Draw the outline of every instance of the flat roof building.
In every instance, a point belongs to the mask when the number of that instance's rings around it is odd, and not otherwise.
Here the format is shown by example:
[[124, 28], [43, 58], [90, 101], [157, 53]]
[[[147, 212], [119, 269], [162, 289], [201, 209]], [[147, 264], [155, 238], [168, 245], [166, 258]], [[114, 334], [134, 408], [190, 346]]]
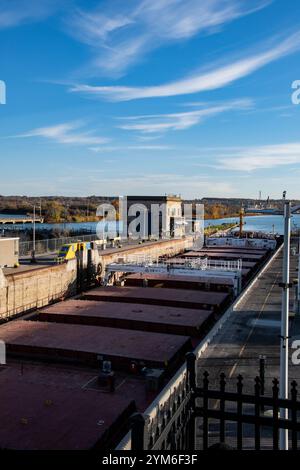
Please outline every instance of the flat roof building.
[[[164, 196], [127, 196], [127, 218], [128, 234], [133, 237], [133, 232], [135, 231], [136, 225], [138, 225], [138, 233], [141, 238], [147, 238], [150, 236], [158, 238], [166, 237], [180, 237], [184, 235], [184, 223], [182, 207], [182, 200], [180, 195], [166, 195]], [[139, 217], [140, 223], [135, 225], [135, 219]]]

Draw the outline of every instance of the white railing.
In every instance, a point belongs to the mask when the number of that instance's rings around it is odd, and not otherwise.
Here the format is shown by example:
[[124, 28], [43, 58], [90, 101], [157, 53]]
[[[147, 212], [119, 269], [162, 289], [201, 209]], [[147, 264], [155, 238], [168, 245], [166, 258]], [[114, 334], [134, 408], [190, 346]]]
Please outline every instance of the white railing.
[[105, 268], [105, 275], [102, 281], [104, 285], [112, 285], [115, 281], [114, 274], [118, 273], [151, 274], [177, 275], [186, 277], [193, 276], [197, 278], [199, 282], [207, 282], [217, 277], [226, 280], [230, 280], [233, 288], [234, 297], [240, 294], [242, 283], [242, 277], [241, 264], [237, 261], [230, 262], [226, 261], [214, 260], [211, 262], [207, 258], [199, 260], [198, 264], [194, 261], [184, 264], [171, 264], [166, 261], [162, 261], [156, 260], [156, 262], [146, 260], [142, 255], [142, 262], [140, 258], [135, 258], [135, 263], [127, 263], [123, 261], [110, 263]]
[[242, 271], [242, 259], [236, 260], [214, 260], [206, 258], [195, 258], [191, 260], [187, 258], [185, 258], [187, 265], [192, 268], [196, 269], [213, 270], [236, 271]]
[[230, 246], [232, 247], [239, 248], [269, 249], [273, 250], [276, 248], [277, 242], [273, 237], [273, 235], [269, 235], [269, 239], [267, 234], [261, 233], [263, 238], [238, 238], [225, 236], [218, 236], [210, 237], [206, 239], [206, 245], [209, 247], [217, 246], [222, 247]]
[[128, 265], [146, 267], [154, 266], [163, 268], [170, 267], [175, 269], [180, 267], [181, 269], [208, 270], [235, 271], [242, 271], [242, 260], [213, 260], [206, 258], [178, 258], [178, 264], [175, 258], [171, 263], [167, 260], [163, 260], [156, 254], [149, 254], [141, 253], [143, 254], [126, 255], [118, 258], [117, 262], [109, 264], [106, 268], [109, 270], [113, 270], [114, 266], [130, 266]]

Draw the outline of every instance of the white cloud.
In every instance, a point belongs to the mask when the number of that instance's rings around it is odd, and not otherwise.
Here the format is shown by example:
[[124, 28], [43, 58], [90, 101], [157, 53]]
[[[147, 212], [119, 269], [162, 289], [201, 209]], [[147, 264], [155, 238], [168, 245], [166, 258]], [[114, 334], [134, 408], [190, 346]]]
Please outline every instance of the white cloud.
[[96, 153], [103, 153], [108, 152], [133, 150], [134, 151], [144, 151], [142, 150], [151, 151], [171, 150], [173, 147], [166, 145], [126, 145], [120, 146], [122, 145], [118, 146], [107, 146], [97, 147], [93, 147], [89, 148]]
[[148, 133], [154, 133], [165, 132], [171, 130], [184, 130], [202, 122], [206, 119], [224, 112], [235, 110], [247, 109], [253, 105], [252, 101], [248, 99], [237, 100], [193, 111], [169, 114], [150, 115], [142, 116], [134, 116], [121, 119], [123, 120], [131, 122], [117, 126], [124, 130], [136, 131], [147, 134]]
[[37, 137], [41, 137], [49, 139], [62, 144], [94, 145], [107, 143], [109, 139], [93, 135], [91, 131], [79, 132], [76, 130], [82, 127], [83, 123], [79, 122], [68, 122], [48, 127], [37, 128], [25, 133], [15, 136], [21, 138]]
[[143, 53], [145, 45], [147, 41], [146, 36], [142, 36], [137, 38], [133, 38], [125, 41], [116, 48], [110, 47], [105, 48], [106, 53], [104, 60], [101, 56], [96, 58], [93, 62], [93, 68], [98, 70], [105, 71], [109, 74], [115, 75], [115, 71], [120, 70], [132, 64], [136, 60], [136, 56]]
[[124, 1], [102, 1], [98, 8], [92, 11], [77, 10], [68, 21], [68, 30], [72, 36], [92, 47], [95, 58], [93, 65], [95, 71], [112, 73], [124, 71], [131, 65], [141, 59], [150, 51], [162, 45], [181, 40], [185, 40], [201, 32], [210, 33], [220, 29], [223, 25], [243, 16], [263, 8], [270, 4], [272, 0], [218, 0], [143, 0], [138, 2], [134, 0], [128, 2]]
[[300, 32], [296, 32], [283, 40], [266, 48], [261, 52], [253, 54], [225, 65], [213, 68], [211, 65], [209, 71], [203, 72], [187, 78], [162, 85], [143, 87], [111, 86], [93, 86], [82, 84], [75, 85], [69, 89], [72, 92], [80, 92], [90, 96], [99, 97], [103, 97], [112, 101], [125, 101], [144, 98], [149, 98], [173, 96], [190, 94], [218, 89], [226, 86], [237, 80], [249, 75], [270, 63], [295, 52], [300, 49]]
[[83, 42], [91, 46], [97, 46], [96, 40], [103, 41], [112, 33], [131, 24], [133, 22], [130, 18], [117, 13], [114, 17], [109, 17], [100, 12], [85, 12], [78, 10], [72, 15], [71, 24], [77, 26], [76, 31], [72, 31], [72, 34], [76, 35], [77, 38]]
[[44, 19], [45, 18], [53, 13], [57, 10], [59, 2], [56, 0], [0, 0], [0, 29], [8, 28], [22, 24], [22, 23], [33, 22]]
[[291, 143], [261, 146], [236, 149], [237, 150], [224, 149], [222, 154], [216, 155], [217, 161], [216, 168], [224, 170], [248, 172], [263, 169], [268, 169], [295, 164], [300, 164], [300, 142], [295, 143]]

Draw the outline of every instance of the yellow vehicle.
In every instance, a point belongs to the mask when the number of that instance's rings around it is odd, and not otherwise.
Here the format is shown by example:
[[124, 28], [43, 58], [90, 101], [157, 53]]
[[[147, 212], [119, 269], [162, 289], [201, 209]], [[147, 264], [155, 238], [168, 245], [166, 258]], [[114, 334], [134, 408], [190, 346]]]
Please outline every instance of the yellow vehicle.
[[64, 244], [61, 248], [59, 252], [57, 257], [57, 261], [60, 262], [67, 260], [74, 259], [76, 256], [76, 252], [80, 250], [85, 250], [90, 248], [91, 244], [90, 242], [78, 242], [74, 243]]

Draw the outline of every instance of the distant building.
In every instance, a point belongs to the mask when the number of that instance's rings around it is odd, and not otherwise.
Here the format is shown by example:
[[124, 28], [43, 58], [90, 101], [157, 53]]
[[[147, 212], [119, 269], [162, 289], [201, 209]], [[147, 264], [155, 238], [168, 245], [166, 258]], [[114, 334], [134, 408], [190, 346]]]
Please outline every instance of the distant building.
[[182, 198], [177, 195], [167, 195], [163, 196], [127, 196], [127, 222], [128, 232], [130, 232], [130, 228], [138, 216], [140, 220], [137, 229], [141, 238], [148, 238], [151, 234], [159, 236], [159, 238], [180, 237], [184, 235], [185, 222], [184, 221], [182, 206]]

